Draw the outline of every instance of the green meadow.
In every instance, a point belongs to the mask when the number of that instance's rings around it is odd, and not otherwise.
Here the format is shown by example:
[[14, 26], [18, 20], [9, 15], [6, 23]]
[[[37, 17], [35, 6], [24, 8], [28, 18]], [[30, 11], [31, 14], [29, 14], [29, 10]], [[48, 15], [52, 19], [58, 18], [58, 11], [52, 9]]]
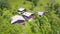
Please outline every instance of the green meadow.
[[[60, 34], [60, 0], [54, 0], [56, 1], [52, 0], [0, 0], [0, 34]], [[20, 15], [16, 12], [19, 12], [17, 10], [20, 8], [26, 8], [27, 12], [31, 12], [35, 14], [35, 19], [29, 22], [30, 21], [25, 21], [25, 26], [23, 26], [19, 24], [11, 24], [11, 17], [15, 15]], [[36, 13], [39, 11], [49, 11], [47, 12], [41, 17]]]

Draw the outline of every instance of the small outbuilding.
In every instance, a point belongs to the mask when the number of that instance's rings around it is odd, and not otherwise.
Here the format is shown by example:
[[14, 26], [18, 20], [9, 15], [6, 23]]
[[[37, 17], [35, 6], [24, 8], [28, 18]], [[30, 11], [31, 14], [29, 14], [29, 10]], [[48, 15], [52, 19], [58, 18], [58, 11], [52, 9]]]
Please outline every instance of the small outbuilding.
[[27, 10], [24, 8], [19, 8], [18, 10], [18, 14], [21, 14]]
[[17, 15], [16, 15], [12, 17], [11, 24], [18, 23], [22, 24], [20, 25], [25, 25], [24, 21], [26, 20], [21, 16]]
[[25, 20], [29, 20], [29, 21], [33, 20], [34, 16], [34, 14], [30, 12], [25, 12], [24, 11], [23, 16], [25, 19]]
[[39, 16], [43, 16], [44, 14], [44, 12], [43, 11], [39, 11], [38, 14]]

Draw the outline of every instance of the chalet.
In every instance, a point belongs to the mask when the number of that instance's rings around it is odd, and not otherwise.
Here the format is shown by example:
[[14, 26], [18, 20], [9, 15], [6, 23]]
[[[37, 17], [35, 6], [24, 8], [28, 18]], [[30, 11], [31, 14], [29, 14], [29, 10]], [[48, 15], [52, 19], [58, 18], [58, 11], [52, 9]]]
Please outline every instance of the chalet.
[[12, 17], [11, 24], [18, 23], [22, 25], [25, 25], [24, 21], [26, 20], [21, 16], [17, 15], [16, 15]]
[[24, 8], [19, 8], [18, 10], [18, 14], [21, 14], [27, 10]]
[[25, 20], [29, 20], [29, 21], [33, 20], [34, 16], [34, 14], [30, 12], [25, 12], [24, 11], [23, 16], [25, 19]]

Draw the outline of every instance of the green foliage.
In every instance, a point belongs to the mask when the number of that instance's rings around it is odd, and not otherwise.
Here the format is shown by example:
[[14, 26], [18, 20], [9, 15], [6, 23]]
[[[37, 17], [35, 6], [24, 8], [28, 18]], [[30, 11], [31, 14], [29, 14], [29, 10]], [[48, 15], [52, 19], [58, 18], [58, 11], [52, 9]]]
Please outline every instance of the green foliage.
[[9, 8], [8, 0], [0, 0], [0, 7], [1, 9], [8, 8]]
[[[0, 34], [60, 34], [60, 2], [59, 4], [60, 0], [55, 0], [55, 1], [52, 6], [51, 1], [52, 0], [0, 0]], [[11, 24], [11, 17], [18, 14], [17, 11], [18, 8], [22, 8], [20, 7], [26, 8], [28, 12], [32, 12], [36, 15], [35, 16], [34, 20], [33, 20], [29, 22], [30, 21], [25, 21], [25, 26], [23, 26], [19, 24]], [[49, 11], [47, 12], [41, 17], [36, 13], [39, 11], [41, 10], [45, 11]]]

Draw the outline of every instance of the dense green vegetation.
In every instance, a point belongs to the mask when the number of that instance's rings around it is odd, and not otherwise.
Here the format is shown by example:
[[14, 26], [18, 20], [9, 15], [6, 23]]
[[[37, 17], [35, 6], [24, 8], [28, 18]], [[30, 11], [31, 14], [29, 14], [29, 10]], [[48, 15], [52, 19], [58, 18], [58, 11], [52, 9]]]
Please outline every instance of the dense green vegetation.
[[[60, 0], [56, 0], [53, 2], [50, 0], [0, 0], [0, 34], [60, 34]], [[17, 11], [18, 8], [21, 8], [22, 7], [27, 9], [27, 11], [35, 13], [35, 19], [33, 21], [29, 22], [27, 21], [25, 22], [26, 26], [23, 26], [19, 24], [11, 24], [10, 20], [11, 22], [11, 17], [18, 14]], [[40, 11], [44, 10], [42, 11], [47, 11], [49, 12], [45, 13], [45, 15], [41, 17], [40, 18], [37, 14], [38, 11], [42, 10]]]

